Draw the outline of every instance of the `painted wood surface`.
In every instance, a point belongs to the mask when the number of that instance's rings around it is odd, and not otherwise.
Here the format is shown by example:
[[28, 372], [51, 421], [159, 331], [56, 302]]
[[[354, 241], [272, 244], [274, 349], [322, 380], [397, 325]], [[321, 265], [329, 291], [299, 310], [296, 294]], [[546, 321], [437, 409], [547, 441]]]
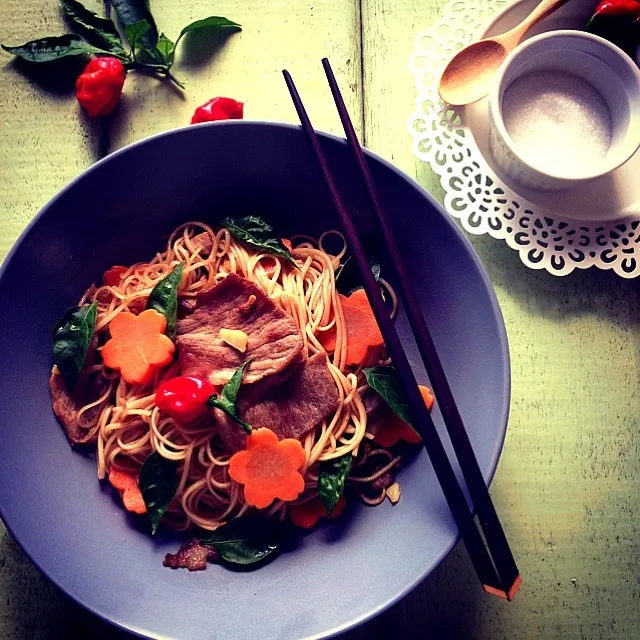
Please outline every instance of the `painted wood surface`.
[[[589, 639], [640, 638], [640, 397], [640, 299], [638, 283], [593, 270], [559, 278], [526, 269], [507, 246], [484, 236], [472, 239], [498, 293], [509, 335], [513, 374], [512, 407], [507, 441], [491, 490], [525, 578], [520, 594], [509, 604], [480, 592], [464, 550], [460, 546], [422, 586], [386, 613], [345, 636], [350, 640], [378, 637], [506, 639], [561, 638]], [[189, 84], [184, 98], [150, 77], [128, 79], [122, 109], [103, 126], [86, 121], [78, 111], [69, 84], [53, 74], [26, 73], [3, 57], [0, 69], [0, 252], [4, 255], [23, 226], [60, 187], [108, 151], [158, 131], [187, 123], [194, 107], [212, 95], [229, 95], [246, 100], [246, 117], [295, 122], [295, 116], [278, 73], [285, 66], [292, 70], [317, 127], [339, 133], [340, 129], [318, 62], [324, 54], [330, 57], [345, 91], [349, 108], [368, 146], [402, 168], [438, 197], [442, 192], [428, 167], [413, 157], [406, 125], [415, 95], [407, 64], [415, 32], [432, 24], [444, 4], [438, 0], [200, 0], [182, 3], [153, 0], [159, 26], [170, 36], [191, 19], [216, 12], [242, 23], [246, 29], [222, 42], [197, 41], [179, 58], [175, 72]], [[0, 638], [21, 640], [78, 637], [105, 639], [128, 637], [87, 614], [38, 574], [0, 524]], [[14, 43], [63, 29], [54, 0], [5, 0], [0, 5], [0, 42]]]

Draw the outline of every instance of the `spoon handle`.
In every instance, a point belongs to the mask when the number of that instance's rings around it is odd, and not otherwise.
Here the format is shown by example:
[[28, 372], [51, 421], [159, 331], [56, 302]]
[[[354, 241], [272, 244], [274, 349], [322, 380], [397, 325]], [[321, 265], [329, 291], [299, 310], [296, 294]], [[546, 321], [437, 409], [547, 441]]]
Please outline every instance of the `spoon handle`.
[[510, 31], [514, 35], [518, 34], [522, 38], [527, 31], [568, 2], [568, 0], [542, 0], [529, 16], [522, 21], [522, 22]]

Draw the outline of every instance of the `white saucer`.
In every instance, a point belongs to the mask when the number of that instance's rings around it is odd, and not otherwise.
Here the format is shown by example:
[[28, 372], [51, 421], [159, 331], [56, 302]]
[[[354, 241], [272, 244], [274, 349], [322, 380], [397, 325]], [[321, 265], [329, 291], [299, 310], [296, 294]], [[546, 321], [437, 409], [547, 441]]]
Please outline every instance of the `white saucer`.
[[[614, 172], [577, 189], [554, 193], [529, 190], [510, 181], [497, 167], [489, 150], [488, 141], [487, 98], [464, 109], [464, 120], [472, 134], [484, 158], [499, 178], [511, 187], [521, 196], [551, 214], [582, 221], [607, 221], [640, 216], [640, 152], [636, 153], [627, 163]], [[529, 37], [544, 32], [560, 29], [583, 29], [597, 3], [592, 0], [572, 0], [528, 34]], [[539, 0], [519, 0], [498, 16], [483, 32], [481, 38], [504, 32], [516, 25], [534, 9]]]
[[[553, 275], [564, 276], [577, 269], [598, 268], [613, 271], [622, 277], [633, 278], [640, 274], [640, 152], [614, 173], [575, 190], [551, 193], [531, 191], [511, 182], [500, 172], [489, 151], [487, 98], [463, 109], [444, 106], [437, 93], [437, 83], [446, 64], [458, 49], [485, 36], [506, 31], [532, 11], [539, 0], [519, 0], [507, 8], [504, 0], [450, 0], [432, 28], [417, 34], [409, 66], [415, 78], [416, 96], [414, 111], [408, 123], [415, 156], [429, 164], [438, 176], [445, 193], [444, 204], [449, 213], [459, 219], [464, 229], [475, 235], [486, 234], [504, 241], [519, 254], [523, 263], [533, 269], [545, 269]], [[597, 4], [597, 0], [570, 0], [566, 5], [531, 32], [530, 36], [554, 29], [582, 29]]]

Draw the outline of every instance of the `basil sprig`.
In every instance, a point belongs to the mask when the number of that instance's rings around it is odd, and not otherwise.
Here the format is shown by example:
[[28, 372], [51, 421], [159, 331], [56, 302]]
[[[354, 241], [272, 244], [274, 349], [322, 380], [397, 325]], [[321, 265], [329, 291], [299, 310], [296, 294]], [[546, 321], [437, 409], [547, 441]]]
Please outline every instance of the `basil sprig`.
[[274, 232], [273, 228], [264, 220], [258, 216], [248, 216], [241, 218], [225, 218], [220, 224], [227, 229], [237, 239], [249, 245], [263, 250], [269, 253], [282, 258], [286, 260], [295, 266], [297, 266], [293, 257], [282, 241]]
[[111, 0], [111, 3], [125, 31], [135, 59], [137, 41], [134, 45], [127, 31], [132, 31], [133, 25], [138, 25], [138, 30], [144, 32], [139, 39], [139, 44], [142, 49], [155, 59], [155, 49], [158, 39], [158, 30], [153, 16], [149, 7], [149, 3], [145, 0]]
[[143, 497], [151, 524], [152, 534], [156, 533], [160, 520], [175, 497], [179, 482], [177, 462], [166, 459], [155, 451], [147, 457], [142, 466], [139, 479], [139, 487]]
[[248, 359], [236, 370], [228, 383], [223, 388], [220, 395], [214, 394], [208, 399], [208, 408], [217, 408], [223, 411], [239, 424], [249, 435], [252, 431], [252, 427], [237, 416], [237, 411], [236, 398], [242, 382], [242, 378], [246, 368], [252, 360]]
[[181, 281], [184, 265], [183, 263], [179, 263], [170, 273], [154, 286], [149, 296], [146, 307], [148, 309], [154, 309], [166, 317], [166, 335], [175, 341], [176, 332], [178, 301], [178, 289]]
[[264, 560], [278, 549], [282, 541], [284, 530], [282, 525], [273, 518], [264, 518], [256, 516], [244, 516], [233, 520], [210, 533], [206, 537], [198, 539], [201, 544], [213, 547], [218, 553], [220, 560], [232, 565], [250, 565]]
[[[362, 288], [362, 280], [357, 265], [350, 255], [336, 272], [336, 287], [340, 293], [348, 296], [359, 288]], [[372, 255], [368, 260], [374, 278], [377, 282], [381, 274], [381, 267], [376, 257]]]
[[63, 12], [70, 25], [83, 35], [89, 43], [118, 57], [126, 59], [126, 55], [121, 38], [113, 21], [108, 18], [103, 18], [88, 9], [76, 0], [61, 0], [60, 4]]
[[363, 370], [367, 382], [372, 389], [377, 392], [394, 413], [405, 422], [415, 429], [412, 424], [409, 408], [409, 404], [403, 388], [394, 368], [389, 366], [375, 366], [377, 367], [367, 368]]
[[29, 62], [48, 62], [57, 60], [65, 57], [91, 54], [102, 55], [108, 53], [92, 45], [79, 36], [72, 34], [66, 34], [61, 36], [47, 37], [27, 42], [22, 45], [12, 47], [10, 46], [0, 45], [4, 50]]
[[343, 456], [326, 461], [320, 462], [318, 473], [318, 494], [325, 507], [328, 516], [330, 516], [344, 490], [345, 483], [351, 467], [353, 459], [352, 453], [348, 453]]
[[5, 51], [31, 62], [49, 62], [68, 56], [87, 55], [112, 56], [121, 60], [127, 69], [142, 69], [162, 75], [184, 89], [184, 84], [171, 73], [177, 43], [188, 33], [205, 29], [215, 29], [219, 31], [237, 30], [241, 28], [239, 24], [220, 16], [212, 16], [194, 21], [183, 28], [174, 44], [165, 34], [159, 32], [147, 0], [111, 0], [111, 4], [123, 29], [129, 46], [128, 51], [114, 22], [110, 17], [101, 17], [76, 0], [60, 0], [61, 8], [69, 24], [78, 34], [67, 34], [33, 40], [18, 46], [1, 45]]
[[53, 348], [54, 362], [60, 371], [67, 387], [70, 392], [74, 388], [85, 362], [89, 347], [94, 334], [97, 315], [97, 303], [95, 302], [90, 305], [80, 306], [68, 309], [54, 327], [53, 336]]

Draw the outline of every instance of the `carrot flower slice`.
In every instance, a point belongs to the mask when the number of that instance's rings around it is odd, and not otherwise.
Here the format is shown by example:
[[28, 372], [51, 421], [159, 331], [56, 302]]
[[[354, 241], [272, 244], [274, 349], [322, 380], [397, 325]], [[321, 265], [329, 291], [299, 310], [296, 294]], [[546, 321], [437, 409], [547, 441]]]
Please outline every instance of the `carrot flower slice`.
[[109, 474], [109, 482], [120, 492], [125, 508], [129, 511], [138, 514], [142, 514], [146, 513], [146, 506], [135, 475], [122, 471], [116, 469], [112, 469]]
[[276, 498], [285, 501], [295, 500], [304, 489], [304, 480], [299, 471], [306, 460], [304, 449], [299, 441], [289, 438], [279, 441], [277, 435], [269, 428], [257, 428], [247, 438], [246, 449], [235, 453], [229, 461], [229, 474], [232, 479], [244, 486], [245, 501], [251, 506], [261, 509], [268, 507]]
[[[389, 417], [383, 424], [374, 438], [375, 442], [386, 448], [393, 446], [401, 440], [414, 444], [421, 443], [421, 437], [414, 428], [404, 421], [389, 409]], [[428, 410], [432, 409], [434, 402], [434, 397], [430, 388], [419, 384], [419, 389], [425, 404]]]
[[109, 329], [111, 338], [104, 346], [101, 353], [106, 366], [119, 371], [126, 382], [133, 384], [145, 384], [150, 381], [155, 370], [169, 364], [172, 360], [175, 349], [174, 344], [168, 336], [164, 335], [166, 328], [166, 320], [164, 316], [153, 309], [148, 309], [137, 315], [127, 312], [121, 312], [110, 322]]
[[[339, 296], [341, 303], [347, 337], [347, 344], [346, 363], [350, 365], [360, 365], [368, 355], [370, 349], [379, 347], [383, 345], [383, 338], [365, 292], [363, 289], [358, 289], [348, 297], [341, 294]], [[319, 335], [319, 339], [324, 348], [329, 352], [335, 351], [336, 345], [336, 333], [333, 329]]]
[[[327, 518], [327, 511], [319, 496], [316, 496], [302, 504], [289, 506], [289, 514], [291, 521], [295, 526], [307, 529], [313, 528], [319, 521], [323, 517]], [[344, 495], [341, 495], [329, 518], [333, 519], [340, 516], [347, 504]]]

